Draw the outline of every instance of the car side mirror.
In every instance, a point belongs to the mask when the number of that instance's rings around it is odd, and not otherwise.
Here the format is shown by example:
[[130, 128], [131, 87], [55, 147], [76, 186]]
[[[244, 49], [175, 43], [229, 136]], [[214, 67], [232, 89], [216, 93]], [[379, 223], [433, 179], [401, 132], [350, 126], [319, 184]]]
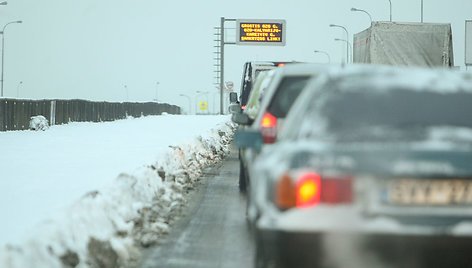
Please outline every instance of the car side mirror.
[[256, 150], [260, 150], [263, 144], [263, 139], [262, 135], [259, 131], [253, 130], [245, 130], [241, 131], [237, 131], [235, 134], [234, 140], [237, 147], [242, 148], [251, 148]]
[[229, 96], [230, 100], [230, 103], [234, 103], [238, 102], [238, 97], [236, 92], [230, 92]]
[[232, 121], [240, 125], [249, 125], [253, 122], [252, 121], [247, 114], [243, 113], [233, 113], [232, 116]]
[[242, 111], [241, 107], [239, 103], [231, 103], [228, 108], [229, 113], [233, 114], [237, 113], [241, 113]]

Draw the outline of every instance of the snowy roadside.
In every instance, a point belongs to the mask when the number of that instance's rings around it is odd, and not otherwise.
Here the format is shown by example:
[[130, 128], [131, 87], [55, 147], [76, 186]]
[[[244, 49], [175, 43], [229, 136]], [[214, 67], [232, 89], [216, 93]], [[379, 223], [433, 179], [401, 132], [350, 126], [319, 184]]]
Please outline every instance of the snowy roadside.
[[185, 201], [185, 193], [193, 188], [204, 168], [217, 163], [228, 153], [235, 126], [228, 120], [217, 125], [205, 134], [196, 136], [193, 141], [176, 146], [169, 146], [168, 150], [155, 162], [131, 172], [120, 174], [110, 185], [88, 193], [46, 222], [34, 229], [35, 234], [20, 244], [0, 249], [0, 267], [8, 268], [25, 267], [119, 267], [133, 260], [138, 252], [138, 247], [150, 245], [158, 241], [160, 233], [167, 231], [170, 223]]

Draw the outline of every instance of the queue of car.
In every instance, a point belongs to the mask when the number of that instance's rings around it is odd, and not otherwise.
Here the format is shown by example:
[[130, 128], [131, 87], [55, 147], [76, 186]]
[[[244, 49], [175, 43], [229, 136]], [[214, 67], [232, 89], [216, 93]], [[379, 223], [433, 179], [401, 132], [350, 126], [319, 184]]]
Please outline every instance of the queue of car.
[[[472, 265], [472, 254], [463, 254], [472, 246], [472, 74], [458, 71], [359, 65], [341, 67], [325, 66], [323, 71], [308, 79], [295, 96], [281, 94], [280, 97], [291, 102], [285, 111], [283, 128], [277, 130], [276, 142], [269, 144], [261, 123], [238, 132], [235, 139], [237, 144], [245, 153], [252, 152], [251, 160], [244, 163], [251, 178], [248, 194], [248, 218], [253, 228], [256, 245], [256, 267], [466, 267]], [[259, 123], [266, 113], [273, 114], [267, 92], [276, 87], [274, 78], [288, 66], [273, 71], [268, 88], [264, 91], [254, 123]], [[235, 122], [245, 122], [246, 114], [235, 113]], [[308, 70], [311, 66], [300, 64], [290, 69]]]
[[[251, 129], [260, 131], [263, 136], [263, 144], [271, 144], [275, 142], [277, 138], [277, 134], [283, 127], [283, 122], [286, 115], [295, 100], [310, 79], [330, 69], [328, 65], [320, 64], [300, 64], [289, 64], [270, 71], [262, 72], [258, 75], [253, 86], [250, 91], [248, 100], [245, 108], [233, 114], [233, 121], [237, 123], [244, 129]], [[258, 152], [257, 150], [241, 148], [239, 156], [240, 160], [240, 190], [244, 192], [250, 185], [250, 173], [247, 164], [253, 161]]]

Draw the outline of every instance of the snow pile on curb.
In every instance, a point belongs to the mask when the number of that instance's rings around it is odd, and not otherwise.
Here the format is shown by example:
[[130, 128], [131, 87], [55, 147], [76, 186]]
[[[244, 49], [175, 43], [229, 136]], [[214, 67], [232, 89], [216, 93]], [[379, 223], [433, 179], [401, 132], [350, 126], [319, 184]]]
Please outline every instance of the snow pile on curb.
[[32, 116], [29, 124], [29, 128], [32, 130], [41, 130], [43, 131], [48, 129], [49, 127], [48, 121], [45, 117], [41, 115], [36, 115], [38, 116]]
[[131, 262], [139, 255], [138, 248], [142, 246], [148, 246], [158, 241], [160, 234], [167, 232], [169, 225], [178, 215], [181, 208], [185, 203], [185, 194], [195, 186], [203, 169], [219, 162], [229, 153], [229, 148], [235, 128], [231, 122], [218, 124], [205, 135], [197, 137], [193, 142], [177, 146], [171, 146], [164, 156], [152, 165], [140, 168], [131, 174], [120, 174], [113, 185], [99, 191], [89, 192], [65, 211], [56, 215], [53, 219], [44, 223], [35, 230], [34, 236], [18, 246], [9, 246], [5, 249], [0, 249], [0, 268], [39, 267], [120, 267]]

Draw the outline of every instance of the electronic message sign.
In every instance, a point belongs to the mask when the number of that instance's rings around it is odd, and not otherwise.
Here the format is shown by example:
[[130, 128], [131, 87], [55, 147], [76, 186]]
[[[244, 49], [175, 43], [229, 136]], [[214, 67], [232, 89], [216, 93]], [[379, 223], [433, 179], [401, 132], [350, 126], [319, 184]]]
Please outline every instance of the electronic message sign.
[[260, 45], [285, 46], [286, 24], [285, 20], [246, 20], [240, 19], [236, 21], [236, 45]]

